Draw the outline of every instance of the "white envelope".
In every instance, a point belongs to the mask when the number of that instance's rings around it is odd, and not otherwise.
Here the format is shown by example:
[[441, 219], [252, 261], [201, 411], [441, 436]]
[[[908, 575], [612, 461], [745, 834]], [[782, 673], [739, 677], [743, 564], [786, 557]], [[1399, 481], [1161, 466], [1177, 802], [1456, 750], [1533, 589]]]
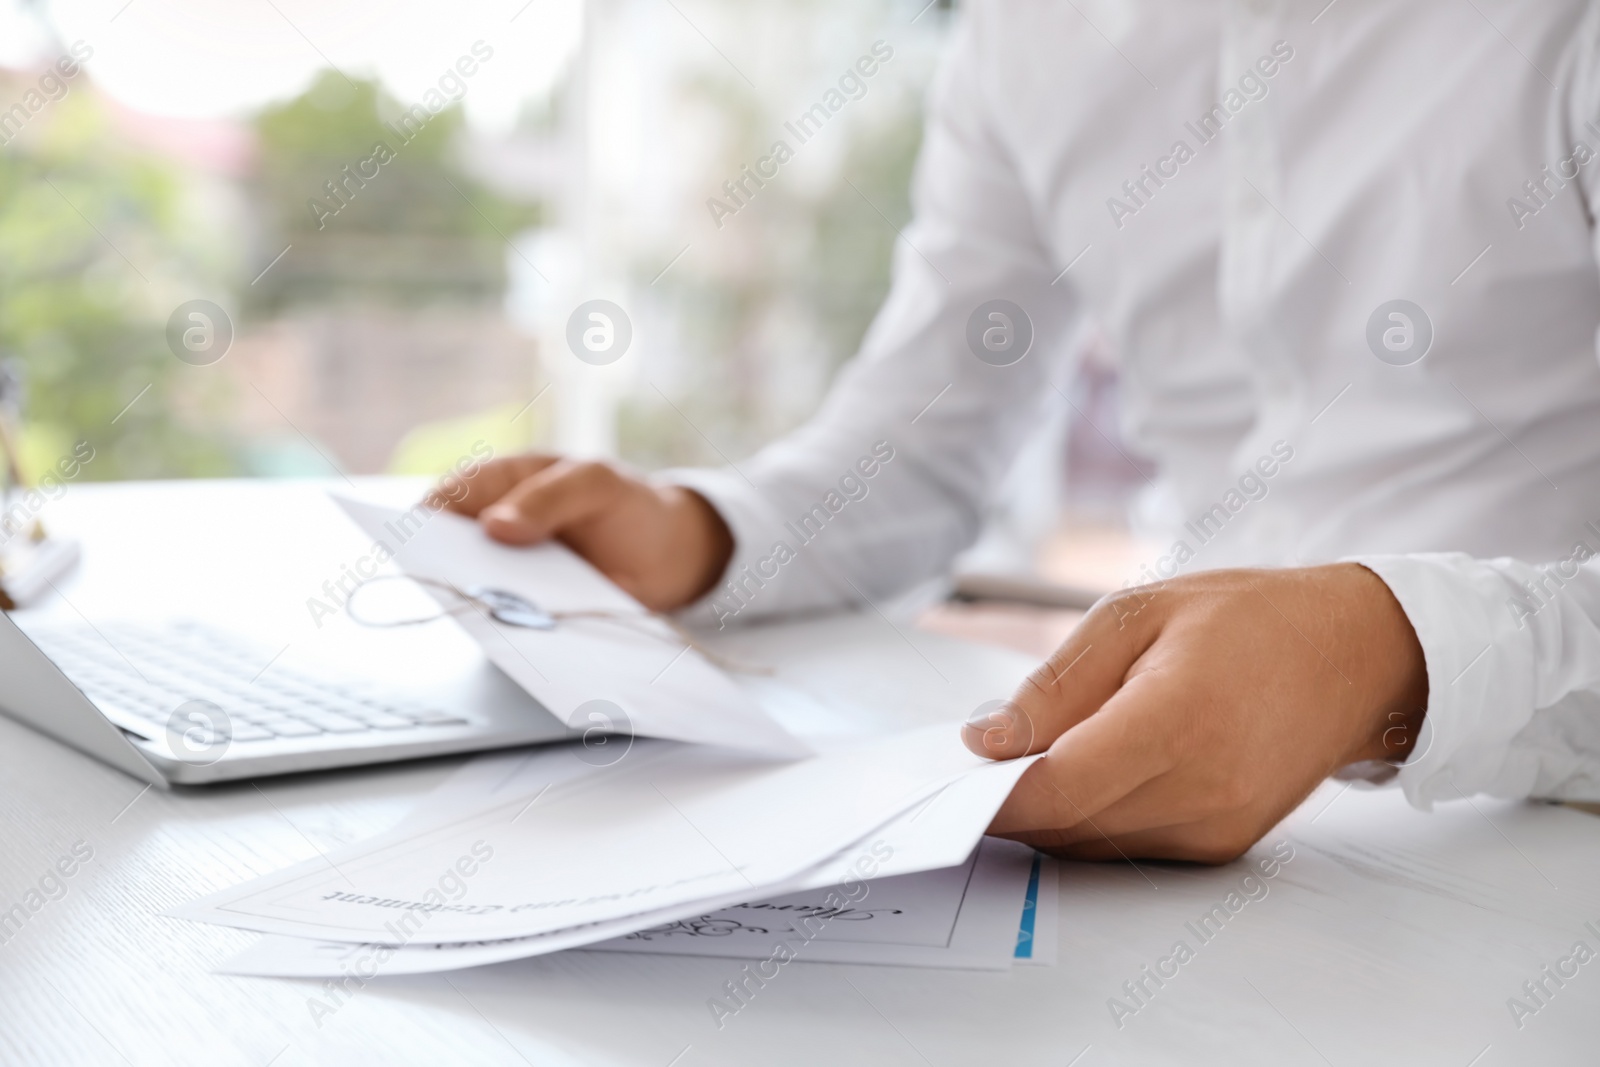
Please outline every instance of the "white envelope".
[[[971, 774], [956, 778], [873, 833], [871, 838], [889, 843], [891, 856], [878, 855], [874, 877], [882, 878], [957, 866], [965, 862], [1022, 771], [1040, 757], [1036, 754], [1001, 766], [1013, 768], [1015, 773]], [[603, 768], [581, 761], [586, 754], [564, 746], [542, 746], [536, 749], [483, 753], [467, 761], [434, 789], [396, 825], [367, 844], [412, 837], [462, 815], [507, 805], [517, 808], [549, 786], [591, 774]], [[845, 868], [856, 855], [849, 848], [795, 886], [799, 889], [826, 888], [847, 875]], [[952, 726], [944, 737], [937, 730], [908, 732], [955, 754], [958, 731]], [[866, 743], [862, 738], [825, 743], [823, 757]], [[644, 739], [633, 742], [638, 753], [668, 750], [666, 742]]]
[[[489, 539], [476, 522], [450, 512], [431, 512], [419, 506], [407, 513], [334, 495], [335, 501], [372, 539], [385, 545], [405, 574], [446, 582], [462, 590], [478, 586], [515, 593], [548, 612], [598, 611], [631, 616], [627, 623], [605, 618], [562, 619], [551, 630], [533, 629], [497, 622], [480, 610], [463, 611], [453, 618], [482, 648], [491, 661], [568, 726], [738, 748], [783, 757], [802, 756], [811, 750], [768, 717], [754, 697], [574, 552], [556, 541], [528, 548], [505, 546]], [[442, 605], [454, 609], [464, 602], [443, 590], [435, 594]], [[613, 707], [620, 708], [626, 719], [618, 723]]]

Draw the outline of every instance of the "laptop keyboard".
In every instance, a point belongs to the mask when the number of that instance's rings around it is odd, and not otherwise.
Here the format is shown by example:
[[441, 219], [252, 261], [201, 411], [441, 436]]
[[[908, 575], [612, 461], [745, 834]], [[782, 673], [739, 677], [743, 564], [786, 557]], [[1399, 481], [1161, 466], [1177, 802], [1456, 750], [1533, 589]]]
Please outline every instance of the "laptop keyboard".
[[276, 665], [267, 668], [273, 652], [197, 623], [156, 626], [30, 626], [28, 635], [55, 663], [117, 725], [153, 739], [165, 734], [177, 710], [190, 701], [205, 700], [223, 710], [224, 718], [203, 714], [177, 725], [203, 744], [226, 739], [235, 742], [417, 730], [467, 724], [461, 716], [413, 702], [396, 700], [362, 686], [316, 677]]

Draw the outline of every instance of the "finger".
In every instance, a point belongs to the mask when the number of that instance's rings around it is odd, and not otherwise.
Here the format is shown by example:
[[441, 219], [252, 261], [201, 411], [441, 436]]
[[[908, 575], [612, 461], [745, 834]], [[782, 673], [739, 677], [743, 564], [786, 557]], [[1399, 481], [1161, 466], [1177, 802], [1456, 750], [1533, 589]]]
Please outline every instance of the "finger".
[[[1178, 825], [1260, 818], [1264, 810], [1250, 780], [1235, 770], [1224, 769], [1217, 760], [1192, 760], [1171, 772], [1160, 775], [1135, 789], [1096, 815], [1091, 826], [1086, 823], [1063, 831], [1063, 843], [1106, 836], [1117, 837]], [[1277, 804], [1265, 811], [1293, 811], [1321, 784], [1313, 779], [1300, 791], [1276, 797]], [[1180, 740], [1175, 747], [1180, 752], [1191, 746]]]
[[559, 455], [527, 454], [494, 459], [481, 464], [470, 474], [451, 473], [445, 476], [426, 498], [430, 506], [442, 508], [476, 518], [483, 509], [501, 499], [519, 483], [560, 460]]
[[1056, 829], [1060, 843], [1065, 844], [1108, 837], [1117, 837], [1224, 816], [1238, 808], [1232, 803], [1234, 790], [1214, 790], [1207, 783], [1195, 781], [1187, 767], [1159, 775], [1134, 788], [1090, 818], [1084, 818], [1078, 824]]
[[1230, 862], [1244, 854], [1260, 835], [1224, 820], [1201, 820], [1119, 835], [1097, 835], [1069, 841], [1053, 841], [1048, 834], [1024, 832], [996, 835], [1020, 841], [1048, 854], [1067, 859], [1093, 861], [1171, 860], [1215, 865]]
[[[1185, 811], [1182, 802], [1174, 803], [1172, 794], [1182, 790], [1175, 774], [1164, 774], [1144, 783], [1093, 816], [1089, 816], [1073, 806], [1069, 796], [1065, 805], [1067, 810], [1078, 817], [1077, 823], [1040, 829], [1006, 831], [998, 835], [1025, 841], [1042, 850], [1061, 850], [1087, 842], [1103, 841], [1198, 822], [1202, 813]], [[1152, 804], [1145, 801], [1154, 796], [1160, 796], [1159, 803]], [[991, 826], [990, 833], [999, 833]]]
[[511, 544], [526, 545], [542, 541], [603, 512], [615, 504], [626, 490], [627, 484], [620, 474], [605, 464], [561, 459], [521, 481], [498, 501], [482, 510], [479, 518], [490, 537]]
[[1118, 691], [1141, 657], [1159, 634], [1163, 599], [1158, 586], [1127, 590], [1101, 600], [1048, 660], [1028, 676], [1010, 700], [981, 705], [963, 727], [963, 741], [973, 753], [993, 759], [1007, 759], [1046, 750], [1069, 729], [1088, 718]]
[[1095, 713], [1070, 728], [1052, 744], [1042, 759], [1028, 768], [991, 823], [991, 832], [1003, 834], [1016, 831], [1065, 829], [1085, 823], [1176, 765], [1176, 749], [1161, 714], [1181, 697], [1165, 672], [1145, 671], [1131, 679]]

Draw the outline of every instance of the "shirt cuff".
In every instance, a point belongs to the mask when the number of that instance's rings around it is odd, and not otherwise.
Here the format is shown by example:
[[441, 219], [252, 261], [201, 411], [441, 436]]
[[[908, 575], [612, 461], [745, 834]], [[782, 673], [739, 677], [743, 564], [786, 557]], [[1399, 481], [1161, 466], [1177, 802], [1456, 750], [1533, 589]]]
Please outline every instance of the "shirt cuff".
[[1519, 628], [1515, 614], [1508, 607], [1515, 589], [1506, 576], [1486, 562], [1460, 553], [1362, 556], [1347, 560], [1364, 566], [1384, 581], [1406, 614], [1424, 651], [1429, 685], [1429, 699], [1423, 728], [1397, 778], [1412, 805], [1430, 811], [1432, 803], [1482, 792], [1505, 798], [1525, 797], [1533, 789], [1539, 771], [1533, 761], [1512, 758], [1512, 740], [1534, 717], [1536, 656], [1529, 630]]

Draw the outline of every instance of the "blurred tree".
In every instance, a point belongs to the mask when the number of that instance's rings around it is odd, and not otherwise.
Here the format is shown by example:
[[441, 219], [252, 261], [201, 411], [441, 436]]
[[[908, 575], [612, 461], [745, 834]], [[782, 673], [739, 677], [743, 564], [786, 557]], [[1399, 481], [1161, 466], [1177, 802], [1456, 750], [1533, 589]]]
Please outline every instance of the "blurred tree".
[[[918, 95], [898, 93], [886, 118], [831, 133], [847, 137], [837, 168], [822, 186], [810, 188], [782, 173], [718, 232], [720, 259], [700, 271], [687, 263], [654, 285], [672, 300], [684, 350], [704, 354], [692, 369], [679, 403], [693, 427], [649, 390], [627, 398], [619, 411], [619, 438], [625, 458], [647, 465], [723, 462], [700, 435], [707, 432], [729, 456], [745, 455], [807, 418], [836, 369], [853, 356], [887, 293], [897, 233], [910, 220], [909, 181], [921, 143], [922, 113]], [[771, 114], [735, 81], [716, 78], [694, 82], [687, 91], [721, 111], [729, 129], [721, 157], [708, 161], [706, 188], [766, 151], [784, 116]], [[662, 267], [651, 258], [635, 266], [642, 289]]]
[[297, 98], [262, 111], [255, 121], [261, 157], [253, 187], [267, 232], [257, 253], [263, 266], [289, 244], [294, 250], [249, 291], [250, 309], [259, 314], [277, 313], [287, 306], [374, 299], [393, 305], [413, 306], [421, 302], [495, 303], [505, 291], [505, 239], [540, 221], [538, 206], [511, 203], [486, 189], [457, 163], [453, 150], [463, 122], [460, 106], [449, 106], [420, 124], [405, 125], [402, 107], [370, 80], [349, 81], [336, 71], [325, 71]]
[[910, 179], [922, 141], [922, 108], [913, 105], [903, 108], [894, 123], [852, 137], [838, 178], [814, 204], [811, 254], [800, 258], [796, 281], [828, 345], [830, 373], [854, 354], [889, 290], [891, 265], [898, 234], [911, 220]]
[[[204, 370], [180, 363], [165, 346], [165, 319], [176, 304], [195, 295], [222, 297], [223, 255], [186, 213], [184, 182], [172, 165], [118, 139], [100, 99], [81, 86], [37, 116], [0, 153], [0, 350], [23, 363], [28, 396], [23, 447], [26, 463], [37, 474], [82, 439], [94, 445], [95, 456], [79, 477], [94, 479], [221, 474], [234, 470], [233, 450], [225, 434], [206, 425], [204, 392], [183, 378]], [[9, 79], [0, 88], [9, 100], [29, 85]]]

